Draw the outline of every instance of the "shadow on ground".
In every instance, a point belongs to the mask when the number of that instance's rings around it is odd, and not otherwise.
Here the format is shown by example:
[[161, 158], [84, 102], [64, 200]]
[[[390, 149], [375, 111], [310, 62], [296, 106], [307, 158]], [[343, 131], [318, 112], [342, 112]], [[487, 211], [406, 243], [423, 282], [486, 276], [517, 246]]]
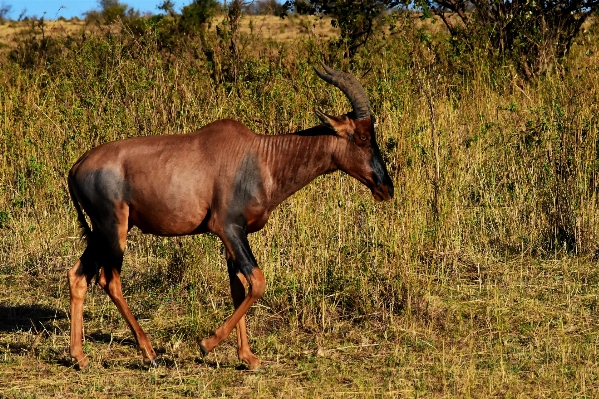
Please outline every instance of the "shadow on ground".
[[44, 330], [48, 327], [56, 320], [65, 319], [66, 315], [62, 310], [36, 304], [30, 305], [21, 305], [13, 306], [5, 304], [0, 304], [0, 332], [12, 332], [24, 330], [26, 331], [32, 329], [36, 331]]
[[85, 335], [86, 339], [90, 340], [95, 343], [108, 344], [113, 344], [113, 343], [137, 348], [138, 346], [136, 342], [133, 338], [119, 338], [114, 335], [109, 333], [105, 333], [100, 330], [95, 331]]

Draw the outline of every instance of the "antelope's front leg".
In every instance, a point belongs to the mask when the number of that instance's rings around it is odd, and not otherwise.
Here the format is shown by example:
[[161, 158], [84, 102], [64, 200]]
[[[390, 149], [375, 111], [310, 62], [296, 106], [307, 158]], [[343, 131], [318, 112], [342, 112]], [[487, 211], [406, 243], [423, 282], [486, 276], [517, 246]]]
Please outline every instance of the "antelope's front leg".
[[[246, 326], [246, 318], [244, 314], [236, 325], [238, 352], [238, 356], [240, 360], [248, 364], [249, 368], [253, 370], [257, 369], [261, 366], [261, 362], [251, 351], [248, 340]], [[227, 261], [228, 265], [231, 293], [231, 295], [236, 309], [240, 306], [246, 296], [247, 281], [241, 273], [235, 273], [235, 266], [229, 255]]]
[[[251, 369], [260, 367], [260, 361], [249, 349], [247, 338], [245, 320], [244, 316], [248, 309], [263, 295], [265, 288], [265, 279], [262, 271], [258, 268], [247, 239], [247, 235], [241, 226], [231, 226], [226, 229], [223, 239], [229, 254], [228, 261], [231, 290], [235, 306], [235, 311], [215, 332], [212, 336], [201, 341], [200, 346], [203, 353], [207, 353], [211, 351], [224, 339], [230, 334], [233, 328], [237, 326], [238, 343], [239, 347], [238, 353], [242, 361], [246, 361]], [[250, 288], [246, 296], [243, 281], [247, 281]]]

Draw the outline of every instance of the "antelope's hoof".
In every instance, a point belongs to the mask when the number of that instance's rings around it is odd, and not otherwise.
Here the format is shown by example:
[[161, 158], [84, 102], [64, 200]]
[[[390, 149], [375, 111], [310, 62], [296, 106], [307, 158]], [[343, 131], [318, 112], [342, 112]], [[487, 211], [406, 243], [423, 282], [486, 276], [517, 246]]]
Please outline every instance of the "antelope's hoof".
[[202, 355], [202, 356], [206, 356], [209, 352], [205, 347], [203, 343], [203, 339], [199, 344]]
[[158, 357], [155, 358], [150, 360], [151, 359], [144, 358], [143, 361], [144, 365], [145, 365], [151, 368], [158, 368], [159, 366], [158, 361], [157, 363]]
[[89, 369], [89, 361], [85, 355], [82, 356], [78, 358], [74, 356], [71, 356], [71, 361], [75, 370], [82, 371]]
[[259, 361], [258, 364], [254, 364], [252, 365], [248, 364], [247, 366], [249, 371], [259, 372], [264, 371], [264, 367]]
[[247, 365], [247, 369], [251, 371], [259, 371], [263, 370], [263, 367], [259, 358], [254, 355], [251, 352], [249, 355], [241, 356], [239, 356], [240, 360], [246, 364]]
[[143, 347], [140, 347], [144, 365], [145, 365], [151, 368], [157, 368], [158, 366], [158, 362], [157, 364], [158, 357], [154, 349], [148, 343], [148, 346]]

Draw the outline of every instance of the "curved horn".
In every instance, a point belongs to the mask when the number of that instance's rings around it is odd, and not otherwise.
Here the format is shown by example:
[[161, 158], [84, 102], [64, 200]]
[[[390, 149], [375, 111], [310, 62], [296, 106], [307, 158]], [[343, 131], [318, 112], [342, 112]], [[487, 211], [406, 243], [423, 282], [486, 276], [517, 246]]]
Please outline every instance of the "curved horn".
[[368, 98], [363, 88], [355, 77], [351, 74], [335, 70], [322, 63], [325, 72], [319, 71], [315, 66], [314, 69], [317, 75], [325, 81], [339, 88], [346, 96], [352, 104], [354, 115], [357, 120], [370, 118], [370, 108]]

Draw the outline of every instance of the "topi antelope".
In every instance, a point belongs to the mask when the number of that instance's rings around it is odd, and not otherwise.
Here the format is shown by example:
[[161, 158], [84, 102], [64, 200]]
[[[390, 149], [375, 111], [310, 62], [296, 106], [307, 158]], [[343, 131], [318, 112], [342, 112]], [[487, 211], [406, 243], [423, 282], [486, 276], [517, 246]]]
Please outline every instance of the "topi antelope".
[[[149, 340], [130, 310], [122, 294], [120, 275], [128, 231], [135, 225], [144, 233], [162, 236], [179, 236], [212, 232], [224, 242], [234, 312], [212, 335], [199, 343], [203, 355], [211, 351], [236, 328], [239, 359], [253, 369], [260, 367], [260, 361], [250, 349], [246, 332], [245, 312], [262, 296], [265, 289], [265, 279], [249, 246], [247, 234], [261, 230], [276, 206], [317, 177], [339, 169], [355, 178], [368, 187], [377, 201], [391, 200], [394, 189], [375, 138], [374, 124], [366, 94], [357, 80], [352, 75], [324, 66], [324, 72], [315, 69], [318, 76], [343, 91], [351, 103], [354, 111], [340, 116], [332, 116], [316, 111], [323, 124], [293, 134], [275, 135], [257, 135], [239, 122], [228, 119], [216, 121], [190, 134], [139, 137], [107, 143], [88, 151], [75, 164], [68, 174], [68, 186], [87, 245], [86, 249], [68, 273], [71, 313], [70, 354], [80, 369], [89, 365], [82, 348], [83, 303], [87, 288], [94, 277], [116, 306], [128, 324], [141, 350], [145, 362], [156, 366], [156, 354]], [[86, 220], [83, 210], [91, 221], [91, 229]]]

